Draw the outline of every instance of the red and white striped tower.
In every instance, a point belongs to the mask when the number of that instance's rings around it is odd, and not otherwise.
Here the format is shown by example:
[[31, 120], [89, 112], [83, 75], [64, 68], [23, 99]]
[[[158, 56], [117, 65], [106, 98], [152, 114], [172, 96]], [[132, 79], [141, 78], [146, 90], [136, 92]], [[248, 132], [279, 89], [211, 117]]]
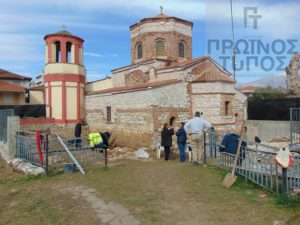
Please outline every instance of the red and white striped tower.
[[75, 123], [84, 117], [84, 92], [86, 76], [86, 71], [83, 62], [83, 44], [84, 40], [79, 37], [73, 35], [64, 29], [56, 33], [46, 35], [44, 39], [46, 42], [46, 63], [44, 69], [45, 100], [47, 108], [47, 118], [54, 118], [56, 123]]

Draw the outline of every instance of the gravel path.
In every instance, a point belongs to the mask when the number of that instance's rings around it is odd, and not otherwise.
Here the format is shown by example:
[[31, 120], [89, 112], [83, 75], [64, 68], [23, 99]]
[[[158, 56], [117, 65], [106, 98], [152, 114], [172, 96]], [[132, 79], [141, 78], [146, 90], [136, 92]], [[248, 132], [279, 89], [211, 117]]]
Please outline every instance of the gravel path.
[[92, 205], [91, 206], [95, 211], [98, 217], [104, 225], [139, 225], [140, 223], [134, 216], [130, 215], [129, 211], [121, 205], [113, 202], [108, 203], [108, 204], [104, 202], [101, 198], [97, 197], [95, 193], [96, 191], [95, 189], [82, 186], [75, 186], [77, 187], [69, 188], [65, 188], [64, 187], [63, 192], [71, 193], [73, 197], [71, 198], [76, 199], [84, 198], [87, 202], [88, 202]]

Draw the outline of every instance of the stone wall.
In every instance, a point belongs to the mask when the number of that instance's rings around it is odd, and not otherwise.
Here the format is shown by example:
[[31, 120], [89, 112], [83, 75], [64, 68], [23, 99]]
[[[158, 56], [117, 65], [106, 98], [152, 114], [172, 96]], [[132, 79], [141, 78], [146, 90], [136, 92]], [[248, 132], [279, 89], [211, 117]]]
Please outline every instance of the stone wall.
[[[168, 124], [171, 117], [177, 117], [177, 125], [180, 121], [189, 119], [189, 96], [187, 93], [187, 82], [180, 82], [182, 83], [173, 84], [144, 90], [127, 92], [126, 93], [93, 95], [86, 96], [86, 121], [91, 129], [102, 130], [109, 130], [117, 134], [116, 137], [116, 144], [132, 147], [148, 146], [157, 141], [157, 138], [162, 124], [167, 122]], [[107, 107], [111, 106], [111, 122], [107, 122]]]
[[300, 54], [298, 53], [293, 56], [291, 61], [289, 65], [286, 69], [287, 81], [287, 87], [290, 95], [293, 96], [300, 96], [300, 76], [299, 78], [300, 72], [299, 74], [300, 66]]
[[247, 134], [248, 140], [252, 142], [254, 141], [254, 137], [257, 136], [264, 142], [277, 141], [289, 141], [290, 135], [290, 122], [288, 121], [273, 121], [253, 120], [247, 120], [245, 125], [246, 125], [248, 129]]
[[145, 73], [149, 74], [150, 78], [150, 82], [153, 81], [154, 81], [156, 75], [155, 74], [155, 68], [165, 67], [166, 63], [165, 61], [157, 60], [153, 60], [153, 61], [141, 63], [135, 65], [131, 65], [126, 67], [117, 69], [112, 71], [113, 75], [112, 79], [113, 87], [125, 86], [125, 77], [126, 75], [138, 70], [143, 71], [141, 72]]
[[144, 73], [140, 70], [136, 70], [134, 71], [133, 71], [125, 75], [125, 85], [141, 84], [146, 83], [150, 80], [150, 78], [149, 73]]
[[11, 116], [7, 117], [7, 140], [4, 144], [4, 141], [0, 141], [0, 152], [3, 159], [7, 162], [12, 159], [15, 158], [16, 152], [16, 132], [19, 131], [19, 117], [14, 116]]
[[[215, 82], [213, 83], [193, 83], [191, 88], [192, 96], [192, 109], [193, 113], [197, 111], [203, 112], [203, 117], [211, 122], [216, 126], [226, 127], [224, 129], [236, 129], [236, 125], [240, 125], [243, 119], [247, 119], [246, 107], [247, 109], [247, 97], [239, 91], [235, 89], [233, 84], [221, 82]], [[229, 103], [227, 116], [225, 110], [225, 103], [227, 100]]]

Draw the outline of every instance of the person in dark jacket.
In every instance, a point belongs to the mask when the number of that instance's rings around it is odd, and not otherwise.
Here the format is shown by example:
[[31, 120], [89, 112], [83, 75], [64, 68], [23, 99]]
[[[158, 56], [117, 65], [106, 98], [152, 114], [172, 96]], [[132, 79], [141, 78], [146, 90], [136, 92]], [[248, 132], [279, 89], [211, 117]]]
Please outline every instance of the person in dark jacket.
[[187, 136], [185, 131], [184, 128], [185, 123], [183, 122], [181, 122], [181, 126], [179, 130], [176, 132], [177, 140], [178, 145], [180, 153], [180, 162], [185, 162], [185, 147], [187, 139]]
[[164, 148], [164, 157], [167, 162], [169, 160], [170, 148], [172, 145], [172, 135], [174, 135], [174, 129], [169, 127], [169, 126], [166, 122], [163, 126], [163, 130], [161, 132], [161, 144]]
[[75, 135], [75, 141], [76, 147], [80, 147], [81, 139], [82, 126], [84, 123], [83, 119], [82, 121], [81, 119], [80, 122], [78, 122], [75, 126], [75, 133], [74, 131]]

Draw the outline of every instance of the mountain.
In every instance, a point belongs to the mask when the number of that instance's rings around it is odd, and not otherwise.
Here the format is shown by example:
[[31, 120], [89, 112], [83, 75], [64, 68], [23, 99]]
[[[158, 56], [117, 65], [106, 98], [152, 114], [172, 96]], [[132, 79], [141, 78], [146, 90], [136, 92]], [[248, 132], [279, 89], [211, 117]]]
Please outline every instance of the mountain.
[[284, 74], [279, 74], [275, 75], [267, 76], [266, 77], [247, 83], [243, 83], [237, 84], [237, 87], [241, 88], [247, 86], [264, 87], [270, 86], [274, 88], [282, 88], [287, 89], [286, 80], [286, 75]]

